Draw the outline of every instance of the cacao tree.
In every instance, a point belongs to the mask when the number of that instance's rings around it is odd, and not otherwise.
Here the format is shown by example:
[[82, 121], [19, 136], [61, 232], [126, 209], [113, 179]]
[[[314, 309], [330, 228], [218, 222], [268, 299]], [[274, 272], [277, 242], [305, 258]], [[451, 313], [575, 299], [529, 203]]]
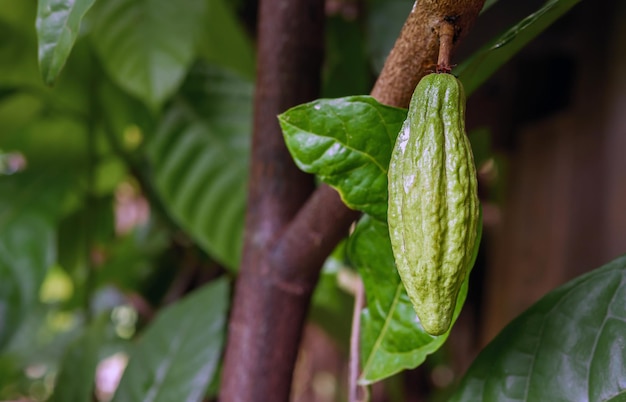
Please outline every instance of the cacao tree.
[[[492, 89], [523, 52], [569, 22], [572, 14], [603, 25], [601, 30], [591, 23], [576, 30], [606, 47], [619, 50], [624, 43], [620, 20], [626, 10], [619, 2], [582, 3], [578, 0], [551, 0], [518, 4], [506, 0], [420, 1], [350, 0], [256, 1], [192, 0], [24, 0], [0, 2], [0, 85], [0, 399], [43, 401], [194, 401], [373, 400], [428, 398], [435, 400], [622, 400], [624, 394], [626, 259], [613, 252], [626, 250], [619, 234], [601, 238], [614, 246], [574, 276], [546, 269], [555, 289], [540, 292], [522, 281], [511, 288], [535, 298], [524, 305], [509, 295], [521, 313], [493, 338], [487, 327], [492, 311], [482, 305], [494, 294], [493, 254], [520, 240], [494, 234], [504, 226], [509, 233], [524, 232], [525, 222], [505, 214], [518, 208], [514, 167], [524, 165], [506, 143], [525, 139], [501, 137], [485, 99], [511, 105], [510, 122], [528, 121], [567, 98], [568, 58], [554, 58], [556, 68], [522, 70], [534, 81], [563, 81], [562, 91], [539, 96], [521, 105]], [[429, 227], [415, 206], [440, 205], [448, 193], [420, 191], [405, 205], [389, 189], [400, 176], [389, 175], [394, 145], [405, 120], [421, 114], [423, 106], [407, 107], [419, 80], [443, 67], [465, 90], [468, 111], [466, 120], [458, 99], [438, 84], [415, 95], [430, 100], [439, 90], [442, 103], [430, 110], [432, 120], [447, 119], [467, 129], [470, 144], [458, 182], [477, 179], [482, 215], [472, 206], [470, 223], [451, 222], [458, 214], [444, 214]], [[432, 284], [406, 289], [403, 280], [414, 274], [412, 260], [393, 248], [387, 221], [388, 206], [395, 204], [405, 220], [426, 228], [412, 238], [420, 251], [443, 231], [460, 227], [479, 241], [467, 243], [453, 293], [444, 293], [452, 313], [441, 330], [426, 332], [411, 302], [433, 288]], [[334, 386], [322, 400], [319, 382], [302, 380], [294, 373], [306, 326], [321, 327], [350, 367], [349, 376], [340, 370], [331, 376]], [[612, 63], [590, 57], [595, 68], [585, 76], [610, 81], [606, 103], [598, 102], [598, 114], [620, 103], [610, 88], [624, 88], [611, 67], [625, 65], [619, 51], [608, 50]], [[605, 182], [609, 200], [625, 192], [612, 146], [610, 172]], [[607, 233], [626, 233], [619, 203], [608, 203], [606, 221], [616, 222]], [[571, 220], [563, 219], [557, 238], [567, 242]], [[298, 395], [297, 388], [317, 389], [317, 399]], [[399, 379], [419, 378], [420, 387], [405, 386]], [[435, 265], [429, 267], [437, 278], [450, 276]], [[475, 342], [460, 350], [468, 332]], [[549, 140], [543, 137], [536, 147], [547, 150]], [[430, 177], [433, 173], [421, 165], [419, 174]], [[569, 260], [561, 253], [551, 266]], [[448, 252], [440, 246], [433, 261]]]

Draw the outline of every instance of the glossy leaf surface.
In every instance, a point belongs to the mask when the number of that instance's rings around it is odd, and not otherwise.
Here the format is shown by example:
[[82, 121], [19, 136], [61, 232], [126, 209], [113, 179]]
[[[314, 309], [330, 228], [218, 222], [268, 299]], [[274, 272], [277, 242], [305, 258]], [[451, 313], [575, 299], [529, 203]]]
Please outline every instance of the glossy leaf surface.
[[38, 36], [39, 47], [38, 51], [40, 68], [44, 81], [49, 85], [53, 84], [63, 67], [79, 34], [82, 19], [96, 0], [38, 0], [38, 7], [36, 25]]
[[297, 165], [305, 172], [316, 174], [321, 180], [337, 189], [343, 200], [350, 208], [364, 211], [379, 220], [386, 221], [387, 205], [387, 173], [391, 152], [398, 133], [406, 116], [406, 110], [382, 105], [369, 96], [352, 96], [338, 99], [322, 99], [295, 107], [280, 115], [279, 119], [285, 138], [286, 143]]
[[224, 341], [224, 334], [229, 294], [229, 286], [225, 280], [218, 280], [195, 291], [183, 299], [161, 311], [144, 333], [141, 339], [134, 349], [115, 396], [112, 402], [143, 401], [161, 402], [180, 401], [192, 402], [201, 401], [208, 386], [216, 373]]
[[482, 351], [466, 374], [451, 401], [621, 401], [626, 400], [626, 275], [626, 256], [622, 256], [603, 267], [575, 279], [548, 294], [512, 322]]

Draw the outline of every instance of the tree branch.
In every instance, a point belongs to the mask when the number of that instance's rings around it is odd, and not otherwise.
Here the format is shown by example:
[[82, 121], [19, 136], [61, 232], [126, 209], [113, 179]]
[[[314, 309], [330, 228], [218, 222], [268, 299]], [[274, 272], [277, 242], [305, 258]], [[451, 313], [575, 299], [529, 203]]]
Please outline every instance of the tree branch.
[[341, 239], [347, 235], [349, 226], [359, 217], [360, 213], [349, 209], [344, 205], [336, 191], [327, 185], [322, 185], [310, 198], [271, 250], [271, 258], [276, 266], [276, 274], [281, 280], [298, 286], [304, 292], [312, 292], [316, 284], [320, 268], [324, 261]]

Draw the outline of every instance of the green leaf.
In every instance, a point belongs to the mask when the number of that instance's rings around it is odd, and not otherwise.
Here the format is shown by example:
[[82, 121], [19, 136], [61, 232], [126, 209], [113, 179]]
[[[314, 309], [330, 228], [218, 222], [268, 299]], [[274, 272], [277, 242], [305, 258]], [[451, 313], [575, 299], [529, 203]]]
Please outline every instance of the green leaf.
[[[387, 226], [383, 223], [364, 216], [349, 240], [348, 251], [351, 260], [360, 272], [364, 283], [368, 306], [362, 311], [361, 344], [362, 374], [360, 380], [361, 384], [369, 384], [391, 376], [403, 370], [417, 367], [431, 354], [440, 348], [448, 337], [449, 332], [439, 336], [428, 335], [423, 329], [408, 297], [396, 269]], [[466, 298], [469, 278], [468, 274], [458, 295], [453, 322], [456, 321]], [[477, 241], [471, 265], [472, 267], [478, 251], [479, 241]], [[479, 239], [483, 224], [479, 224]]]
[[492, 75], [499, 68], [514, 56], [529, 42], [537, 36], [581, 0], [548, 0], [540, 9], [525, 18], [507, 31], [493, 42], [477, 52], [464, 62], [454, 69], [454, 73], [463, 83], [467, 97]]
[[255, 76], [255, 57], [253, 45], [250, 39], [236, 17], [232, 5], [227, 6], [224, 0], [208, 0], [209, 4], [206, 21], [204, 25], [205, 32], [199, 44], [199, 53], [207, 61], [233, 70], [252, 81]]
[[55, 233], [55, 221], [58, 216], [65, 188], [65, 181], [55, 176], [21, 173], [11, 176], [0, 176], [0, 229], [0, 285], [0, 346], [2, 348], [18, 328], [28, 311], [36, 304], [39, 294], [39, 288], [45, 277], [47, 270], [54, 261]]
[[216, 373], [223, 345], [229, 294], [227, 280], [219, 280], [203, 287], [181, 300], [161, 311], [145, 332], [131, 355], [129, 363], [112, 402], [141, 401], [163, 402], [178, 401], [194, 402], [202, 400], [206, 389]]
[[279, 116], [279, 121], [281, 125], [287, 146], [298, 167], [306, 172], [316, 174], [321, 180], [337, 189], [342, 199], [348, 207], [366, 212], [376, 219], [386, 221], [387, 205], [387, 172], [392, 149], [406, 115], [406, 110], [382, 105], [369, 96], [354, 96], [336, 99], [322, 99], [294, 107]]
[[252, 85], [229, 73], [215, 68], [202, 68], [194, 71], [184, 89], [187, 101], [181, 100], [175, 103], [166, 114], [153, 138], [148, 139], [148, 156], [153, 168], [155, 184], [172, 216], [179, 222], [210, 255], [226, 266], [233, 268], [238, 266], [243, 237], [243, 225], [245, 209], [252, 110]]
[[154, 110], [159, 108], [163, 101], [173, 94], [182, 82], [186, 72], [194, 58], [197, 42], [202, 30], [207, 8], [205, 0], [106, 0], [98, 3], [94, 10], [94, 27], [92, 39], [106, 69], [116, 82], [127, 91], [141, 99]]
[[100, 351], [106, 339], [109, 314], [104, 314], [92, 323], [80, 337], [70, 344], [66, 350], [61, 363], [61, 368], [57, 378], [53, 394], [48, 402], [75, 402], [88, 401], [92, 399], [96, 368], [99, 361]]
[[551, 292], [513, 321], [482, 351], [464, 377], [452, 400], [457, 401], [572, 401], [576, 400], [595, 401], [623, 401], [626, 394], [626, 317], [626, 256], [622, 256], [600, 268], [575, 279]]
[[45, 82], [49, 85], [53, 84], [65, 64], [75, 42], [80, 30], [81, 21], [96, 0], [39, 0], [36, 23], [39, 45], [39, 60], [41, 73]]

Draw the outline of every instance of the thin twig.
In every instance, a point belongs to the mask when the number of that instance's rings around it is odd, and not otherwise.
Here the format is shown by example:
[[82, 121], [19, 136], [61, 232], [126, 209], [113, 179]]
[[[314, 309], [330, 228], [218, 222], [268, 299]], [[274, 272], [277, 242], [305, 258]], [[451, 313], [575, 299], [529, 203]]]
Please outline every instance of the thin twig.
[[353, 315], [352, 320], [352, 329], [350, 341], [349, 381], [349, 402], [364, 402], [367, 394], [366, 388], [358, 384], [358, 379], [360, 372], [360, 348], [360, 322], [361, 312], [365, 305], [365, 300], [364, 296], [365, 292], [362, 280], [359, 277], [356, 282], [355, 291], [355, 298]]

